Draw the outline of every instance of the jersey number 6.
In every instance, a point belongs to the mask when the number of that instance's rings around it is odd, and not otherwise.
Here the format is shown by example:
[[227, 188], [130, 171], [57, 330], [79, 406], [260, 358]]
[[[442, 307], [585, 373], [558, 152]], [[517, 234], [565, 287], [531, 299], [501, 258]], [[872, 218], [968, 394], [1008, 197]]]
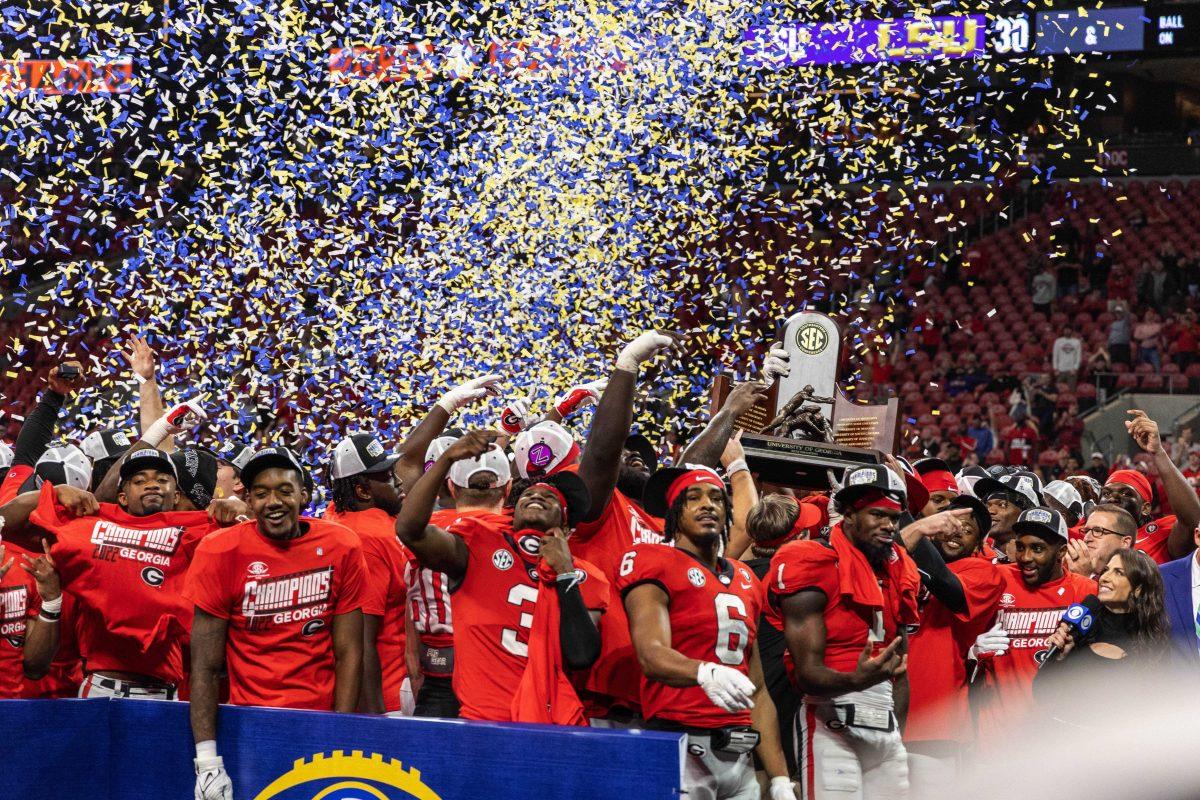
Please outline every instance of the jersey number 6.
[[718, 633], [715, 651], [716, 656], [722, 664], [733, 666], [743, 664], [745, 657], [745, 651], [749, 638], [749, 628], [746, 621], [747, 613], [744, 601], [736, 595], [728, 593], [719, 593], [714, 598], [718, 629]]

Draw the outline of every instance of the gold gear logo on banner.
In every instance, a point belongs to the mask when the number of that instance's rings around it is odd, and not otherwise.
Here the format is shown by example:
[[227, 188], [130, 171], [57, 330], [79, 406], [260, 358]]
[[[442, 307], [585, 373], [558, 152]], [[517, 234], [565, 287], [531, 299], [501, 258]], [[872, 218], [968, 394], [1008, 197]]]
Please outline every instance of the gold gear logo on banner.
[[829, 336], [824, 327], [815, 323], [808, 323], [801, 326], [796, 333], [796, 344], [801, 351], [808, 355], [818, 355], [825, 349], [829, 342]]
[[[321, 786], [313, 787], [311, 796], [306, 789], [303, 794], [309, 800], [339, 800], [339, 792], [349, 790], [368, 794], [379, 800], [442, 800], [440, 796], [423, 782], [419, 771], [414, 768], [405, 769], [399, 760], [385, 758], [379, 754], [364, 755], [363, 751], [353, 751], [347, 756], [344, 751], [334, 751], [328, 756], [320, 752], [312, 756], [310, 760], [300, 759], [295, 762], [293, 768], [275, 780], [255, 796], [254, 800], [271, 800], [305, 784], [321, 782]], [[299, 798], [301, 793], [288, 796]]]

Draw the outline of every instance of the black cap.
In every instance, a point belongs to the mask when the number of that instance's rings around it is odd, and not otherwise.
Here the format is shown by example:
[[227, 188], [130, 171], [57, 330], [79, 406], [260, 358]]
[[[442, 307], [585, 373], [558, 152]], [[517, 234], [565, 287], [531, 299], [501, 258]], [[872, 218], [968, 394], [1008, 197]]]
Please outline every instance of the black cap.
[[212, 502], [217, 480], [218, 461], [215, 455], [207, 449], [195, 447], [184, 447], [174, 452], [170, 457], [175, 466], [179, 488], [192, 502], [199, 509], [205, 509]]
[[280, 446], [269, 446], [258, 449], [244, 464], [241, 473], [241, 479], [247, 491], [251, 488], [254, 480], [262, 471], [273, 468], [293, 469], [299, 472], [306, 487], [311, 492], [311, 480], [306, 469], [296, 456], [287, 448]]
[[1007, 492], [1022, 498], [1029, 508], [1041, 505], [1043, 501], [1041, 480], [1035, 473], [1023, 470], [1019, 470], [1011, 474], [1007, 474], [998, 478], [992, 477], [981, 479], [974, 485], [974, 492], [977, 497], [986, 502], [989, 496], [997, 492]]
[[651, 473], [655, 472], [658, 466], [657, 459], [657, 452], [655, 448], [648, 438], [643, 435], [635, 432], [627, 437], [624, 444], [624, 449], [632, 451], [639, 455]]
[[543, 476], [532, 481], [531, 485], [542, 483], [549, 484], [558, 490], [563, 496], [567, 504], [567, 510], [568, 525], [573, 528], [580, 522], [589, 509], [590, 505], [590, 494], [586, 485], [578, 475], [573, 472], [564, 471], [547, 476]]
[[972, 517], [978, 526], [980, 537], [986, 536], [991, 526], [991, 516], [985, 504], [974, 496], [966, 494], [960, 494], [947, 505], [945, 510], [954, 510], [966, 508], [972, 510]]
[[1060, 542], [1065, 543], [1069, 539], [1068, 527], [1064, 518], [1059, 512], [1045, 507], [1036, 507], [1022, 512], [1013, 526], [1013, 532], [1017, 535], [1031, 535], [1039, 537], [1048, 542]]
[[218, 457], [233, 467], [235, 471], [240, 477], [241, 471], [246, 463], [253, 455], [255, 451], [253, 447], [246, 445], [234, 444], [232, 447], [225, 451], [225, 455]]
[[170, 474], [178, 480], [178, 474], [169, 455], [163, 451], [153, 448], [142, 448], [128, 454], [121, 463], [119, 474], [122, 483], [142, 471], [152, 469]]
[[833, 494], [833, 500], [842, 508], [848, 507], [863, 495], [874, 490], [895, 501], [903, 507], [907, 507], [907, 482], [897, 475], [887, 466], [880, 464], [859, 467], [845, 472], [843, 486]]

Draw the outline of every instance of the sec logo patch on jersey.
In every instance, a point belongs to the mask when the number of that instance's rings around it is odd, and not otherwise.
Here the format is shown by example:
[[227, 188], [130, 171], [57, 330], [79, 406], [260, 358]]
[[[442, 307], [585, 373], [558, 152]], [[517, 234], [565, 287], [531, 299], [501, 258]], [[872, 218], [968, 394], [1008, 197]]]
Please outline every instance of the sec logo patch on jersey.
[[689, 568], [687, 575], [689, 582], [698, 588], [703, 587], [706, 583], [706, 577], [701, 569], [697, 567]]
[[502, 549], [498, 549], [493, 553], [492, 560], [494, 567], [501, 571], [505, 571], [511, 568], [514, 563], [514, 559], [512, 555], [509, 551]]

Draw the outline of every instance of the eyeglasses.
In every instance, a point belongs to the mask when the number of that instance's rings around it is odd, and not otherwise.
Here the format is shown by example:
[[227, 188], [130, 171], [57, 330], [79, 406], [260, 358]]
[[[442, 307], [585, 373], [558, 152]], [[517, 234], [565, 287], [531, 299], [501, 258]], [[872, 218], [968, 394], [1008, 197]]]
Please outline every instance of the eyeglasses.
[[1081, 531], [1085, 539], [1098, 539], [1105, 535], [1113, 535], [1123, 537], [1126, 535], [1124, 534], [1098, 526], [1087, 527], [1082, 528]]

